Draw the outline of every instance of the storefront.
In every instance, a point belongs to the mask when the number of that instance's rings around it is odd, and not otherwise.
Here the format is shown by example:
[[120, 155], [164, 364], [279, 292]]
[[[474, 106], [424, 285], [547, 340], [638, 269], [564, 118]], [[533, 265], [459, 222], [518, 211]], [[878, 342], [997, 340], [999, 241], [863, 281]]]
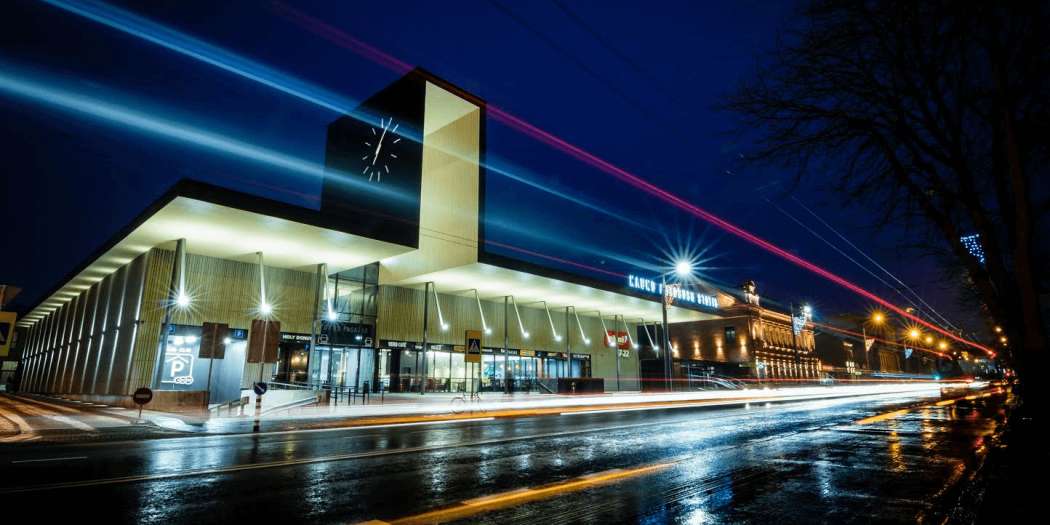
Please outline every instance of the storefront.
[[572, 373], [567, 372], [566, 353], [545, 351], [483, 347], [482, 363], [465, 363], [465, 353], [462, 345], [428, 343], [428, 350], [424, 353], [420, 342], [380, 340], [379, 345], [378, 379], [381, 385], [393, 392], [419, 392], [425, 378], [425, 392], [461, 392], [467, 390], [471, 380], [480, 391], [499, 392], [542, 392], [539, 379], [565, 377], [591, 377], [591, 356], [586, 354], [573, 354]]
[[296, 333], [281, 333], [276, 365], [272, 377], [272, 382], [296, 385], [301, 385], [307, 382], [311, 335]]
[[314, 349], [309, 355], [309, 375], [306, 383], [316, 388], [364, 388], [366, 382], [372, 386], [375, 364], [375, 351], [372, 347], [373, 343], [373, 327], [367, 324], [324, 321]]

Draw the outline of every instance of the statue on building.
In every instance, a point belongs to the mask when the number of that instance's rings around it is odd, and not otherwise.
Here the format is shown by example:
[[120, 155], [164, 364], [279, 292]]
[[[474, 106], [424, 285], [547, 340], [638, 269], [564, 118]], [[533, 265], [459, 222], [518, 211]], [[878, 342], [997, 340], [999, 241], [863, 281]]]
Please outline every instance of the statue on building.
[[742, 286], [744, 293], [745, 302], [750, 305], [759, 306], [759, 297], [756, 291], [756, 283], [752, 280], [747, 280]]

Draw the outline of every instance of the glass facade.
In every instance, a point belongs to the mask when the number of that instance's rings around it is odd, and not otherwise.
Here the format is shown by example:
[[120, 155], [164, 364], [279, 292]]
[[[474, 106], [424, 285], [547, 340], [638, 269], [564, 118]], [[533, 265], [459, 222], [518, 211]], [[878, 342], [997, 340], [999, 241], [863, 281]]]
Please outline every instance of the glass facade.
[[[481, 364], [467, 364], [463, 351], [429, 350], [425, 352], [415, 349], [381, 348], [378, 352], [379, 357], [378, 368], [379, 382], [392, 392], [419, 392], [424, 380], [426, 392], [460, 392], [477, 389], [483, 392], [542, 392], [539, 380], [549, 378], [570, 377], [567, 361], [562, 353], [512, 350], [507, 355], [500, 349], [485, 349]], [[571, 377], [590, 377], [591, 370], [588, 356], [573, 357]], [[388, 341], [383, 344], [420, 347], [421, 343]], [[439, 348], [446, 345], [433, 345]], [[527, 351], [529, 355], [520, 354]]]
[[307, 384], [315, 388], [363, 388], [367, 382], [370, 388], [375, 382], [375, 352], [372, 339], [376, 322], [379, 263], [374, 263], [338, 273], [328, 277], [328, 294], [321, 308], [321, 328], [315, 347], [309, 352]]

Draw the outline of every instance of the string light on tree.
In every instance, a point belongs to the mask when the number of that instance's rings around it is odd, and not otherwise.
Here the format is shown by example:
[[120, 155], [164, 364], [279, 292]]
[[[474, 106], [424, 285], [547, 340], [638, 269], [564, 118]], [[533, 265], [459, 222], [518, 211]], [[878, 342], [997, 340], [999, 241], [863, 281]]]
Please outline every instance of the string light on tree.
[[960, 239], [971, 255], [978, 259], [981, 264], [985, 264], [985, 257], [979, 241], [979, 234], [974, 234], [961, 237]]

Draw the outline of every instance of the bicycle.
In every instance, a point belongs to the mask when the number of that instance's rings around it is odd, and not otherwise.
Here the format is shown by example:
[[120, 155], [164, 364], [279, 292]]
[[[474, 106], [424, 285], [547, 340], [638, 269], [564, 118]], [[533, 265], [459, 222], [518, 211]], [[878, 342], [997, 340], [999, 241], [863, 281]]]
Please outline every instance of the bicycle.
[[453, 398], [450, 403], [454, 414], [462, 414], [468, 407], [468, 403], [470, 403], [470, 411], [472, 414], [476, 411], [482, 413], [486, 411], [481, 403], [482, 401], [479, 392], [474, 392], [467, 396], [457, 396]]

